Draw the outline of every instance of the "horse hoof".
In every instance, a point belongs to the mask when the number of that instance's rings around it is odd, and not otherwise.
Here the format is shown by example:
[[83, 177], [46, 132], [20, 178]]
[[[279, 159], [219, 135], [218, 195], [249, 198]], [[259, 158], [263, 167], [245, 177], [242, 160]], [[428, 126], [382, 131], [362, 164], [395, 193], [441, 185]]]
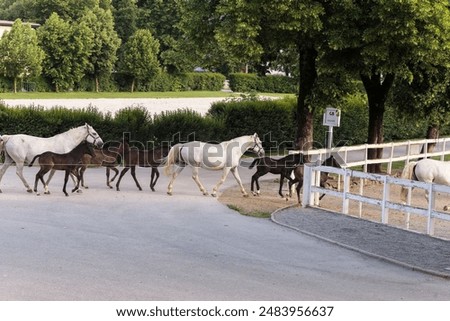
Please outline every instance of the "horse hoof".
[[247, 194], [243, 194], [243, 197], [248, 198], [250, 196]]
[[29, 193], [33, 193], [33, 191], [30, 187], [29, 189], [27, 189], [28, 194]]
[[79, 189], [75, 191], [78, 193], [83, 193], [83, 191]]
[[43, 194], [50, 195], [50, 191], [45, 191], [47, 192], [43, 192], [45, 193]]
[[447, 205], [443, 207], [444, 212], [445, 211], [448, 211], [449, 207]]
[[216, 197], [218, 195], [215, 193], [211, 193], [212, 198], [213, 197]]
[[166, 193], [170, 196], [172, 196], [172, 192], [168, 192]]
[[155, 192], [155, 190], [152, 186], [151, 190], [154, 192]]

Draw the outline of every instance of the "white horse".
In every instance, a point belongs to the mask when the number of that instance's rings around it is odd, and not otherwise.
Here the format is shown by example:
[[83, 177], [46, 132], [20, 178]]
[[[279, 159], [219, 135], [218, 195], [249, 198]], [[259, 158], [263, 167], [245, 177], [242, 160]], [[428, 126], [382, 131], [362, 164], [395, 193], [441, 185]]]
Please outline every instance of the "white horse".
[[[255, 152], [259, 155], [263, 155], [264, 151], [261, 141], [256, 133], [253, 135], [243, 136], [217, 144], [213, 144], [196, 141], [177, 144], [171, 148], [164, 162], [164, 170], [165, 174], [172, 177], [168, 186], [168, 194], [172, 196], [173, 184], [174, 180], [187, 164], [192, 167], [192, 177], [197, 184], [200, 190], [204, 195], [208, 194], [206, 190], [200, 181], [198, 175], [200, 167], [210, 170], [223, 170], [222, 176], [220, 180], [213, 189], [212, 196], [216, 196], [218, 188], [225, 180], [230, 171], [232, 172], [241, 189], [244, 197], [248, 196], [243, 186], [237, 169], [241, 156], [248, 150]], [[175, 170], [174, 165], [179, 165]]]
[[[450, 163], [448, 162], [440, 161], [432, 159], [423, 159], [417, 162], [410, 162], [407, 164], [402, 172], [402, 178], [430, 183], [433, 183], [450, 186]], [[407, 192], [407, 188], [402, 186], [401, 193], [401, 198], [402, 202], [406, 202]], [[428, 201], [428, 194], [425, 195]]]
[[102, 139], [92, 127], [86, 123], [85, 125], [74, 128], [62, 133], [49, 138], [44, 138], [21, 134], [11, 135], [3, 135], [3, 149], [5, 153], [5, 161], [0, 170], [0, 182], [9, 166], [16, 163], [16, 172], [23, 183], [28, 192], [33, 192], [23, 175], [23, 171], [24, 163], [29, 163], [37, 155], [48, 151], [56, 153], [67, 153], [77, 146], [84, 140], [88, 142], [101, 147], [103, 143]]

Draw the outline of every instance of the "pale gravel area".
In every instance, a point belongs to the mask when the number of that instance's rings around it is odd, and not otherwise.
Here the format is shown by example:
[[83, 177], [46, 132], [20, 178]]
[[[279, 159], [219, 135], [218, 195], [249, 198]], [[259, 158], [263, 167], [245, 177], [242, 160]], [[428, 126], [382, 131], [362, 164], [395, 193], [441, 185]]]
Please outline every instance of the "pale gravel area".
[[144, 107], [152, 114], [158, 114], [164, 111], [173, 111], [179, 109], [191, 109], [203, 115], [206, 114], [212, 103], [225, 100], [225, 97], [216, 97], [214, 98], [152, 98], [116, 99], [99, 98], [83, 99], [7, 99], [3, 100], [7, 105], [12, 107], [17, 106], [31, 106], [29, 105], [41, 106], [45, 108], [51, 108], [56, 106], [60, 106], [72, 109], [80, 109], [90, 107], [96, 107], [101, 111], [115, 113], [119, 110], [128, 107]]

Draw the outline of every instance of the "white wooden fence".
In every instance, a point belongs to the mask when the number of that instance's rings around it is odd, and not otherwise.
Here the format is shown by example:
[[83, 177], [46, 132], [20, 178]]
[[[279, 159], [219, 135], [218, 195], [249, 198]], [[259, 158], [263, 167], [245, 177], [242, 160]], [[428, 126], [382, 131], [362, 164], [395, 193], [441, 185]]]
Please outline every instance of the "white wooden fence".
[[[420, 158], [436, 157], [443, 161], [445, 156], [450, 154], [450, 137], [445, 138], [418, 140], [413, 140], [401, 142], [396, 142], [381, 144], [368, 144], [352, 146], [345, 146], [328, 149], [318, 149], [301, 152], [306, 155], [310, 155], [314, 159], [319, 159], [324, 160], [329, 154], [338, 155], [341, 160], [343, 167], [349, 167], [362, 166], [365, 173], [367, 170], [367, 165], [379, 163], [387, 164], [387, 173], [392, 173], [392, 163], [402, 161], [406, 164], [410, 161]], [[379, 159], [368, 159], [368, 149], [383, 148], [383, 157]], [[430, 144], [436, 144], [433, 153], [428, 153], [426, 148], [424, 148], [425, 153], [420, 153], [423, 146], [427, 147]], [[291, 153], [296, 153], [296, 150]]]
[[[435, 209], [435, 201], [436, 193], [450, 193], [450, 187], [446, 186], [402, 179], [386, 175], [366, 173], [367, 165], [377, 163], [387, 163], [387, 174], [392, 173], [392, 163], [400, 161], [408, 162], [419, 158], [434, 157], [444, 160], [445, 155], [450, 154], [450, 138], [443, 138], [435, 140], [420, 140], [373, 145], [364, 145], [327, 149], [311, 150], [304, 153], [313, 157], [317, 162], [305, 165], [303, 188], [303, 207], [318, 205], [319, 199], [319, 193], [332, 195], [341, 199], [343, 214], [349, 214], [349, 200], [357, 201], [359, 205], [359, 215], [361, 216], [362, 204], [369, 204], [381, 207], [381, 223], [389, 224], [389, 210], [394, 210], [406, 213], [406, 228], [409, 228], [409, 222], [410, 214], [416, 214], [427, 218], [427, 234], [433, 235], [435, 219], [450, 221], [450, 214]], [[327, 189], [319, 187], [320, 177], [320, 171], [337, 174], [339, 178], [337, 182], [341, 182], [341, 175], [343, 178], [343, 186], [338, 185], [338, 190]], [[427, 208], [411, 206], [411, 188], [423, 189], [428, 193], [429, 199]], [[407, 204], [402, 204], [391, 201], [390, 193], [391, 185], [400, 185], [409, 189]], [[379, 198], [363, 196], [364, 180], [369, 180], [382, 183], [383, 191]], [[331, 154], [337, 156], [338, 154], [343, 164], [342, 169], [317, 165]], [[383, 159], [368, 160], [368, 150], [372, 148], [383, 148]], [[351, 178], [360, 179], [360, 187], [359, 194], [350, 193], [350, 186]], [[427, 153], [427, 145], [433, 143], [437, 145], [432, 153]], [[349, 169], [349, 167], [362, 166], [363, 172]], [[424, 153], [419, 153], [425, 144]]]

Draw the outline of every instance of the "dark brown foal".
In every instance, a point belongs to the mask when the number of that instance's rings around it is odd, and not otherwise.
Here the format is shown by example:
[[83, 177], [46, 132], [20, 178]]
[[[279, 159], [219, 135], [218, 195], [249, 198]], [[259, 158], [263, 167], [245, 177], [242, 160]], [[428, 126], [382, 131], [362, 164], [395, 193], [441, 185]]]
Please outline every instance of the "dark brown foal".
[[150, 186], [151, 190], [155, 191], [154, 187], [159, 177], [159, 172], [157, 167], [161, 165], [164, 157], [166, 157], [170, 149], [169, 147], [160, 147], [150, 150], [139, 150], [136, 148], [130, 148], [129, 144], [125, 142], [119, 146], [119, 153], [122, 157], [124, 168], [121, 172], [118, 180], [116, 184], [116, 190], [120, 192], [120, 188], [119, 188], [121, 180], [127, 171], [131, 169], [131, 174], [135, 182], [138, 189], [142, 192], [142, 189], [136, 177], [136, 166], [143, 167], [152, 167]]
[[77, 178], [78, 182], [72, 192], [74, 192], [79, 189], [80, 177], [77, 168], [79, 165], [84, 154], [94, 155], [93, 149], [91, 144], [84, 141], [68, 153], [61, 154], [50, 152], [49, 151], [35, 156], [29, 165], [31, 167], [36, 159], [39, 158], [40, 169], [36, 175], [34, 189], [37, 194], [38, 179], [42, 181], [45, 189], [44, 194], [50, 194], [47, 183], [45, 183], [43, 178], [45, 174], [51, 170], [65, 170], [65, 176], [63, 190], [64, 194], [68, 196], [66, 189], [67, 182], [70, 174], [74, 174]]
[[[119, 171], [116, 167], [119, 165], [117, 161], [119, 154], [119, 147], [110, 147], [108, 148], [98, 149], [94, 149], [94, 156], [87, 154], [83, 155], [81, 163], [83, 164], [79, 168], [79, 174], [81, 178], [81, 186], [85, 188], [89, 188], [84, 183], [84, 174], [88, 166], [100, 167], [101, 166], [106, 167], [106, 185], [112, 189], [113, 188], [109, 183], [113, 182], [119, 173]], [[115, 174], [110, 180], [110, 173], [111, 169]]]

